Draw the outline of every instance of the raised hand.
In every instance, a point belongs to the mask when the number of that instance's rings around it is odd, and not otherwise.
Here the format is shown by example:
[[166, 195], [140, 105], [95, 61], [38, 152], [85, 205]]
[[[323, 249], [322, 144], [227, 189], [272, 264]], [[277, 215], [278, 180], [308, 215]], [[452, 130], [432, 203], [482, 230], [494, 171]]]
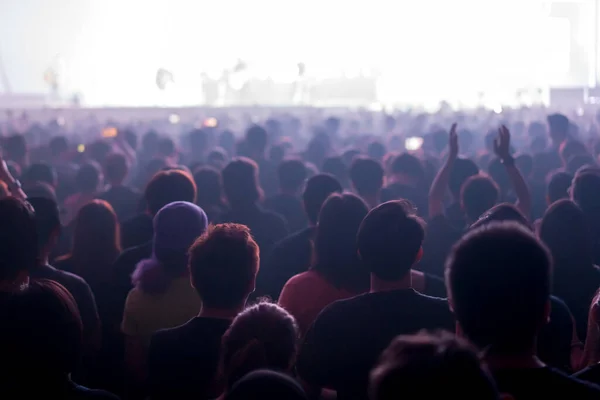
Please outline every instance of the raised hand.
[[449, 156], [451, 159], [455, 159], [458, 157], [459, 151], [458, 136], [456, 131], [457, 125], [458, 124], [454, 123], [451, 128], [449, 135]]
[[501, 160], [505, 160], [511, 158], [510, 151], [510, 133], [506, 126], [502, 125], [499, 129], [499, 136], [494, 141], [494, 149], [495, 153]]

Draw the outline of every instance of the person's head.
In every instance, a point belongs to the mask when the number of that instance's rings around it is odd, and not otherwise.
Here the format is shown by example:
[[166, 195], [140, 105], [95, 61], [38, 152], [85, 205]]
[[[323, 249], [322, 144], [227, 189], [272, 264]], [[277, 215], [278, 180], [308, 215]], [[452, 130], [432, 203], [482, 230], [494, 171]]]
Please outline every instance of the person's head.
[[146, 187], [144, 195], [146, 201], [148, 205], [148, 211], [153, 217], [162, 208], [168, 204], [179, 201], [190, 202], [192, 203], [196, 201], [197, 192], [197, 188], [192, 177], [186, 172], [179, 170], [168, 170], [159, 172], [152, 178]]
[[357, 244], [360, 257], [364, 265], [371, 275], [382, 281], [391, 282], [402, 280], [408, 275], [412, 266], [419, 261], [422, 254], [422, 245], [424, 238], [424, 221], [417, 216], [411, 206], [407, 202], [398, 200], [384, 203], [371, 210], [361, 223], [357, 236]]
[[228, 161], [228, 156], [224, 149], [220, 148], [214, 148], [207, 156], [207, 164], [217, 169], [218, 170], [222, 170]]
[[151, 258], [143, 260], [138, 264], [132, 276], [132, 283], [143, 291], [150, 294], [163, 293], [168, 287], [171, 281], [185, 274], [188, 266], [188, 251], [197, 238], [204, 234], [208, 227], [208, 218], [202, 209], [193, 203], [182, 201], [177, 201], [166, 205], [158, 211], [154, 217], [153, 223], [154, 227], [153, 250]]
[[124, 181], [127, 176], [129, 169], [128, 165], [127, 160], [124, 155], [117, 153], [112, 153], [105, 158], [104, 169], [104, 174], [107, 182], [112, 186], [117, 186], [122, 185]]
[[78, 212], [74, 221], [73, 242], [72, 255], [80, 268], [79, 273], [86, 276], [96, 273], [96, 271], [86, 271], [86, 268], [91, 268], [95, 265], [107, 267], [116, 259], [120, 252], [120, 229], [116, 214], [111, 206], [108, 202], [101, 200], [94, 200], [83, 206]]
[[568, 135], [569, 127], [569, 119], [565, 116], [561, 114], [552, 114], [547, 117], [547, 121], [549, 128], [549, 133], [554, 145], [558, 146], [567, 139]]
[[22, 167], [26, 166], [27, 162], [28, 149], [25, 137], [20, 134], [15, 134], [5, 138], [2, 148], [4, 152], [4, 156], [7, 161], [9, 160], [16, 163]]
[[471, 221], [476, 221], [483, 213], [491, 208], [497, 203], [499, 196], [499, 189], [496, 183], [489, 177], [480, 175], [469, 177], [461, 189], [461, 205], [467, 217]]
[[450, 190], [455, 199], [459, 200], [462, 186], [471, 176], [479, 175], [479, 169], [476, 164], [471, 159], [457, 158], [454, 163], [452, 170], [450, 174], [449, 185]]
[[444, 393], [443, 398], [491, 400], [499, 400], [494, 382], [489, 372], [484, 369], [477, 350], [465, 340], [446, 332], [431, 334], [424, 332], [413, 335], [397, 336], [383, 352], [370, 375], [370, 400], [423, 399], [440, 398], [440, 393]]
[[223, 189], [221, 173], [217, 170], [211, 167], [201, 167], [194, 172], [194, 180], [197, 188], [202, 188], [198, 191], [197, 204], [201, 206], [217, 205], [221, 205], [223, 201]]
[[253, 157], [263, 157], [267, 146], [268, 140], [268, 135], [266, 130], [262, 127], [258, 125], [253, 125], [246, 131], [245, 142], [247, 147]]
[[29, 204], [13, 197], [7, 197], [0, 200], [0, 244], [0, 282], [12, 282], [27, 274], [33, 268], [37, 266], [39, 250], [33, 209]]
[[373, 159], [364, 157], [357, 157], [352, 163], [350, 169], [350, 176], [354, 187], [359, 195], [367, 197], [378, 196], [379, 193], [383, 185], [384, 177], [384, 172], [383, 168], [379, 162]]
[[240, 157], [233, 160], [223, 169], [222, 174], [224, 188], [225, 194], [229, 204], [234, 208], [241, 206], [254, 204], [263, 197], [263, 193], [260, 187], [258, 177], [258, 165], [250, 158]]
[[518, 223], [530, 230], [534, 230], [527, 219], [514, 204], [506, 203], [502, 203], [494, 206], [484, 213], [483, 213], [479, 219], [472, 224], [469, 228], [471, 230], [477, 229], [484, 225], [494, 222], [499, 222], [512, 221]]
[[157, 144], [157, 153], [159, 157], [168, 158], [173, 157], [175, 154], [177, 149], [174, 141], [170, 138], [160, 138]]
[[450, 304], [459, 325], [460, 331], [480, 349], [487, 349], [488, 354], [517, 355], [528, 355], [534, 350], [538, 332], [547, 321], [549, 316], [549, 302], [551, 287], [551, 260], [549, 252], [530, 230], [515, 222], [494, 222], [468, 232], [454, 247], [446, 263], [445, 275]]
[[579, 141], [575, 140], [569, 140], [562, 143], [559, 149], [561, 158], [564, 166], [571, 160], [571, 158], [577, 155], [583, 155], [588, 154], [585, 144]]
[[367, 282], [367, 274], [360, 264], [357, 252], [356, 237], [361, 222], [368, 212], [368, 207], [361, 198], [351, 194], [331, 194], [324, 203], [319, 214], [317, 230], [314, 243], [315, 257], [315, 264], [312, 268], [319, 272], [331, 283], [335, 286], [353, 290], [362, 288]]
[[49, 148], [51, 157], [55, 159], [60, 157], [67, 152], [69, 148], [67, 138], [64, 136], [56, 136], [51, 139], [49, 143]]
[[341, 184], [345, 187], [347, 187], [349, 171], [347, 166], [344, 162], [342, 158], [337, 156], [333, 156], [325, 159], [323, 163], [322, 169], [321, 169], [323, 173], [327, 173], [332, 175], [336, 177]]
[[33, 184], [38, 182], [42, 182], [47, 184], [55, 188], [57, 185], [57, 177], [56, 172], [53, 167], [47, 164], [41, 163], [34, 163], [25, 169], [22, 175], [21, 180], [24, 185]]
[[546, 199], [548, 205], [549, 205], [561, 199], [569, 198], [569, 190], [571, 186], [573, 179], [573, 175], [566, 172], [560, 171], [556, 171], [548, 176], [547, 180], [547, 184]]
[[308, 179], [303, 195], [303, 202], [305, 211], [311, 224], [315, 225], [317, 221], [322, 205], [329, 196], [334, 193], [341, 193], [342, 189], [341, 185], [335, 177], [329, 174], [318, 174]]
[[202, 300], [203, 307], [208, 309], [229, 310], [243, 307], [250, 293], [254, 291], [256, 277], [259, 267], [260, 255], [258, 246], [253, 238], [249, 229], [244, 225], [228, 223], [208, 227], [208, 232], [199, 237], [189, 249], [189, 265], [191, 281]]
[[280, 188], [282, 192], [295, 194], [299, 192], [306, 181], [307, 175], [307, 170], [305, 165], [301, 160], [295, 159], [288, 159], [290, 160], [285, 160], [279, 164], [277, 171]]
[[56, 243], [61, 232], [60, 212], [56, 201], [51, 199], [39, 197], [31, 197], [27, 200], [33, 208], [38, 240], [38, 247], [41, 253], [40, 263], [44, 261], [44, 257], [48, 254]]
[[578, 268], [589, 268], [593, 265], [592, 256], [592, 244], [589, 225], [586, 217], [582, 210], [574, 203], [570, 200], [566, 199], [562, 199], [552, 204], [546, 211], [542, 220], [539, 231], [540, 238], [548, 247], [551, 252], [553, 258], [555, 270], [563, 272], [567, 268], [575, 269]]
[[95, 193], [98, 189], [101, 183], [102, 179], [102, 175], [99, 167], [95, 162], [87, 162], [80, 167], [75, 177], [75, 186], [78, 192], [87, 194], [91, 194]]
[[228, 391], [241, 378], [250, 372], [261, 369], [268, 369], [287, 372], [291, 369], [295, 361], [299, 333], [296, 321], [287, 311], [275, 304], [263, 302], [252, 306], [241, 312], [233, 321], [229, 328], [222, 337], [221, 356], [221, 368]]
[[380, 142], [376, 141], [370, 142], [367, 148], [367, 156], [377, 161], [382, 162], [387, 152], [387, 150], [384, 144]]
[[395, 157], [391, 163], [391, 174], [394, 178], [402, 181], [403, 183], [415, 186], [423, 182], [425, 178], [425, 171], [422, 163], [418, 158], [408, 153], [404, 153]]
[[225, 400], [308, 400], [308, 397], [301, 385], [288, 375], [275, 371], [265, 369], [251, 372], [237, 381], [225, 396]]
[[103, 165], [105, 159], [110, 153], [112, 149], [111, 145], [106, 142], [107, 141], [102, 140], [98, 140], [87, 146], [86, 154], [89, 154], [90, 158], [94, 161], [101, 165]]
[[587, 214], [598, 213], [600, 210], [600, 202], [597, 200], [600, 199], [600, 175], [593, 172], [584, 172], [582, 173], [577, 173], [572, 181], [571, 194], [572, 200], [579, 205], [580, 208]]
[[48, 280], [40, 280], [31, 283], [23, 290], [13, 293], [7, 302], [0, 311], [3, 326], [0, 335], [1, 350], [5, 366], [10, 367], [5, 373], [16, 381], [10, 379], [4, 382], [16, 383], [31, 379], [55, 382], [63, 382], [65, 377], [75, 369], [79, 361], [82, 348], [82, 321], [76, 304], [71, 294], [61, 284]]

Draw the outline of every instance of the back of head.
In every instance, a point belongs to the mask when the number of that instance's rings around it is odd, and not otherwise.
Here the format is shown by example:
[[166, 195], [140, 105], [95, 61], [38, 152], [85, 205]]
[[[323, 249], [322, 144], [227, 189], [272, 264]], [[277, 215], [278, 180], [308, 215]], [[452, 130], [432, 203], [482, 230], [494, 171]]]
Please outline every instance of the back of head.
[[494, 222], [483, 226], [466, 234], [454, 247], [446, 263], [446, 281], [450, 302], [457, 320], [466, 336], [481, 349], [487, 349], [491, 352], [506, 355], [520, 355], [533, 349], [538, 331], [546, 322], [551, 285], [551, 260], [548, 250], [528, 229], [515, 222]]
[[37, 233], [39, 249], [44, 250], [48, 245], [53, 235], [58, 235], [61, 227], [60, 214], [57, 202], [51, 199], [39, 197], [34, 197], [27, 199], [33, 208]]
[[414, 212], [408, 203], [403, 201], [391, 201], [380, 205], [369, 212], [360, 225], [357, 237], [358, 250], [364, 265], [374, 276], [385, 281], [396, 281], [405, 277], [409, 272], [411, 268], [418, 260], [424, 238], [424, 223]]
[[420, 160], [416, 157], [408, 153], [403, 153], [394, 158], [391, 164], [391, 174], [401, 174], [406, 176], [416, 181], [416, 182], [420, 181], [425, 178], [425, 173], [424, 168]]
[[559, 171], [548, 176], [547, 182], [547, 200], [549, 204], [551, 204], [561, 199], [565, 198], [569, 198], [569, 189], [572, 183], [573, 177], [572, 175], [566, 172]]
[[316, 263], [314, 269], [320, 272], [331, 283], [337, 287], [342, 287], [352, 290], [358, 290], [366, 286], [367, 276], [361, 266], [358, 257], [356, 243], [356, 236], [361, 222], [368, 212], [368, 208], [362, 199], [352, 194], [331, 194], [324, 203], [320, 212], [314, 246]]
[[219, 205], [223, 200], [223, 189], [221, 173], [213, 167], [201, 167], [196, 170], [193, 175], [196, 186], [197, 187], [202, 189], [198, 191], [197, 202], [201, 205]]
[[256, 163], [250, 159], [244, 157], [240, 157], [231, 161], [222, 171], [223, 183], [226, 196], [229, 203], [232, 207], [255, 204], [262, 196], [262, 190], [259, 185], [258, 178], [259, 169]]
[[[90, 267], [97, 265], [105, 267], [113, 262], [120, 252], [120, 247], [119, 226], [116, 214], [110, 204], [102, 200], [94, 200], [83, 206], [78, 212], [75, 218], [75, 226], [73, 236], [73, 246], [72, 255], [81, 262], [80, 266], [83, 268]], [[78, 272], [87, 276], [90, 276], [84, 272], [93, 273], [95, 271], [82, 271]]]
[[280, 188], [284, 191], [299, 191], [303, 184], [304, 184], [307, 177], [307, 170], [305, 164], [301, 160], [293, 159], [285, 160], [279, 164], [277, 172], [279, 181]]
[[[12, 383], [30, 381], [33, 377], [36, 381], [48, 379], [54, 383], [64, 381], [66, 375], [73, 371], [79, 360], [82, 341], [82, 323], [76, 303], [70, 293], [57, 282], [42, 280], [33, 282], [24, 290], [14, 293], [0, 311], [3, 326], [0, 332], [0, 344], [5, 365], [4, 372], [15, 375]], [[10, 378], [4, 382], [11, 382]]]
[[499, 190], [497, 185], [491, 178], [481, 175], [477, 175], [469, 178], [463, 185], [461, 191], [461, 204], [468, 218], [472, 221], [476, 221], [483, 213], [491, 208], [497, 203], [499, 196]]
[[573, 201], [577, 203], [586, 214], [596, 213], [600, 211], [600, 202], [597, 200], [600, 199], [600, 175], [593, 172], [585, 172], [576, 174], [572, 184], [572, 189], [571, 193]]
[[42, 163], [34, 163], [27, 168], [23, 173], [21, 180], [24, 185], [36, 183], [41, 182], [48, 184], [53, 187], [56, 187], [57, 183], [57, 176], [55, 170], [50, 165]]
[[144, 196], [148, 204], [148, 210], [151, 215], [155, 215], [161, 208], [170, 203], [178, 201], [192, 202], [196, 202], [197, 189], [193, 179], [188, 173], [180, 170], [169, 170], [157, 173], [151, 180], [146, 187]]
[[75, 184], [78, 191], [82, 193], [93, 194], [98, 188], [100, 184], [101, 178], [100, 168], [98, 166], [95, 162], [89, 162], [82, 165], [77, 172], [75, 179]]
[[245, 310], [236, 317], [222, 339], [221, 358], [221, 368], [225, 378], [227, 388], [231, 388], [240, 378], [255, 370], [262, 369], [271, 369], [281, 371], [288, 371], [292, 366], [295, 360], [297, 343], [299, 333], [295, 319], [282, 308], [275, 304], [262, 302], [250, 307]]
[[554, 203], [546, 210], [539, 231], [540, 239], [547, 245], [551, 252], [554, 262], [555, 270], [563, 272], [566, 267], [575, 271], [579, 268], [591, 268], [593, 264], [592, 259], [592, 243], [587, 218], [581, 209], [574, 203], [567, 199], [562, 199]]
[[62, 136], [57, 136], [55, 137], [54, 137], [50, 140], [49, 145], [50, 153], [52, 157], [57, 157], [68, 151], [68, 142], [66, 137]]
[[104, 165], [104, 173], [107, 181], [112, 185], [121, 185], [127, 176], [129, 169], [128, 165], [127, 160], [124, 155], [118, 153], [114, 153], [107, 156]]
[[192, 283], [203, 302], [203, 307], [225, 310], [234, 308], [244, 304], [249, 294], [253, 291], [257, 272], [258, 272], [260, 255], [258, 246], [252, 237], [249, 228], [243, 225], [235, 224], [221, 224], [209, 227], [208, 232], [197, 239], [189, 250], [189, 266]]
[[383, 185], [384, 171], [380, 163], [374, 159], [363, 157], [356, 157], [352, 163], [350, 169], [350, 176], [353, 184], [359, 195], [375, 195], [379, 193]]
[[449, 333], [429, 334], [422, 332], [415, 335], [396, 337], [383, 353], [370, 375], [370, 400], [423, 399], [440, 398], [440, 393], [444, 393], [444, 398], [494, 400], [499, 398], [492, 378], [484, 369], [475, 348], [465, 341]]
[[549, 127], [550, 135], [555, 144], [558, 144], [566, 139], [568, 135], [569, 125], [569, 119], [565, 116], [561, 114], [555, 113], [557, 114], [552, 114], [547, 117], [547, 122]]
[[384, 144], [380, 142], [376, 141], [374, 141], [369, 144], [367, 148], [367, 155], [371, 158], [380, 162], [382, 161], [387, 152], [387, 150]]
[[316, 224], [321, 207], [327, 198], [333, 193], [341, 193], [342, 189], [341, 185], [335, 177], [329, 174], [318, 174], [308, 179], [303, 195], [303, 200], [305, 211], [311, 223]]
[[15, 134], [5, 138], [3, 144], [2, 149], [4, 150], [7, 161], [8, 160], [14, 161], [18, 163], [22, 163], [24, 161], [27, 154], [27, 144], [24, 136], [20, 134]]
[[[450, 190], [454, 197], [458, 199], [460, 195], [461, 188], [466, 181], [471, 177], [479, 174], [479, 169], [475, 163], [471, 159], [457, 158], [454, 163], [452, 170], [450, 174], [449, 185]], [[447, 137], [447, 134], [444, 136]]]
[[176, 146], [174, 141], [170, 138], [162, 138], [158, 141], [157, 146], [157, 151], [159, 156], [166, 157], [170, 157], [174, 155], [176, 151]]
[[477, 221], [470, 226], [471, 230], [480, 228], [482, 226], [494, 222], [503, 222], [512, 221], [517, 223], [530, 230], [534, 231], [527, 219], [515, 205], [508, 203], [502, 203], [496, 205], [483, 214]]
[[343, 183], [347, 182], [349, 172], [348, 168], [341, 157], [337, 156], [333, 156], [325, 159], [322, 168], [322, 172], [330, 174], [336, 177], [339, 181]]
[[308, 397], [301, 385], [288, 375], [279, 372], [268, 370], [256, 370], [246, 375], [237, 382], [226, 395], [224, 400], [308, 400]]
[[266, 149], [268, 141], [268, 135], [266, 130], [262, 127], [258, 125], [252, 125], [246, 132], [246, 144], [251, 151], [264, 153]]
[[38, 258], [38, 243], [33, 208], [27, 203], [12, 197], [8, 197], [0, 200], [0, 244], [0, 281], [10, 281], [18, 277], [19, 274], [26, 273], [36, 266]]

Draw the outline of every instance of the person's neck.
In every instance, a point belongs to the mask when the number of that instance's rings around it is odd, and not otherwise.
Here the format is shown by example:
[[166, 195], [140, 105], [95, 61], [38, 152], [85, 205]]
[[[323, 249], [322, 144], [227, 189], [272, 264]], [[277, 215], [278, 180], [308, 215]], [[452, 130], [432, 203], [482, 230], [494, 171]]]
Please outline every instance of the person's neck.
[[412, 278], [410, 270], [404, 277], [398, 280], [392, 281], [386, 281], [381, 279], [377, 277], [373, 274], [371, 274], [370, 279], [370, 293], [398, 290], [404, 290], [412, 288]]
[[512, 369], [521, 369], [542, 368], [546, 366], [536, 355], [534, 349], [520, 354], [505, 355], [503, 354], [497, 354], [490, 352], [484, 357], [485, 361], [491, 370]]
[[205, 307], [203, 306], [198, 316], [202, 318], [225, 319], [231, 320], [234, 318], [244, 309], [244, 305], [240, 305], [229, 309], [221, 309]]

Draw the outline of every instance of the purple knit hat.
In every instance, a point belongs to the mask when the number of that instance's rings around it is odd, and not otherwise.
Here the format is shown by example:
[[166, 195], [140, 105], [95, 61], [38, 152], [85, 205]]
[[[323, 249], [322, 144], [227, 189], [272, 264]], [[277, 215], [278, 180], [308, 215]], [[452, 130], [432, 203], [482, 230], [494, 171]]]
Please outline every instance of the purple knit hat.
[[204, 211], [196, 205], [188, 202], [179, 201], [168, 204], [158, 211], [153, 220], [154, 229], [153, 252], [151, 259], [142, 260], [137, 266], [132, 278], [133, 284], [150, 293], [155, 293], [165, 291], [171, 279], [184, 271], [187, 263], [187, 254], [188, 250], [195, 240], [207, 230], [208, 220]]

